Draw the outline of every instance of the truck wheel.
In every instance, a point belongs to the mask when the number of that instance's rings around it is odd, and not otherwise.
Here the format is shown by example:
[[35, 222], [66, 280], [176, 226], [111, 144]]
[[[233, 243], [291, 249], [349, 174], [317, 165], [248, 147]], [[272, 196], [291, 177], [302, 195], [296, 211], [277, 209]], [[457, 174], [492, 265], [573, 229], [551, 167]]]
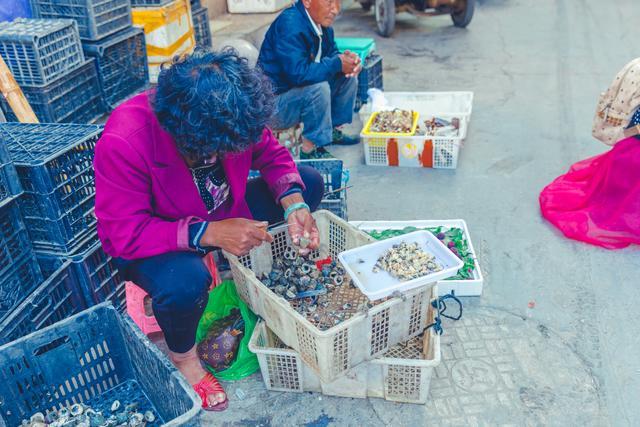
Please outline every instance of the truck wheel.
[[379, 34], [384, 37], [388, 37], [392, 35], [395, 27], [395, 0], [375, 0], [375, 15]]
[[456, 27], [465, 28], [471, 21], [474, 13], [475, 5], [475, 0], [459, 0], [459, 5], [456, 9], [452, 10], [451, 15], [453, 22]]

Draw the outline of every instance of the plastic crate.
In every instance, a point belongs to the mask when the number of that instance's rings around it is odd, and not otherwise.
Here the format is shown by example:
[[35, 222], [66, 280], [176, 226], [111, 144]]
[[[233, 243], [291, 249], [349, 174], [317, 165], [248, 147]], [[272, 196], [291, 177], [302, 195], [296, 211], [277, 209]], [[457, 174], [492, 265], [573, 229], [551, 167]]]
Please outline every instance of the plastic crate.
[[12, 161], [8, 150], [5, 144], [0, 144], [0, 207], [6, 205], [16, 197], [22, 193], [22, 188], [14, 165]]
[[16, 201], [13, 201], [0, 208], [0, 320], [2, 320], [42, 282], [42, 275], [35, 258], [31, 244]]
[[[324, 191], [325, 193], [345, 187], [348, 183], [349, 171], [343, 168], [343, 161], [338, 159], [329, 159], [327, 160], [297, 160], [295, 164], [309, 166], [319, 171], [322, 176], [325, 186]], [[327, 210], [347, 221], [347, 189], [339, 192], [328, 195], [321, 200], [318, 210]], [[250, 179], [260, 177], [260, 172], [251, 170], [249, 174]]]
[[162, 6], [166, 5], [170, 3], [175, 0], [131, 0], [131, 3], [132, 7], [153, 7]]
[[104, 304], [93, 308], [0, 348], [0, 365], [4, 368], [0, 371], [3, 399], [0, 408], [0, 425], [16, 426], [36, 412], [45, 412], [81, 402], [108, 414], [113, 401], [117, 399], [124, 403], [137, 402], [141, 411], [152, 410], [156, 415], [156, 423], [146, 423], [148, 427], [163, 425], [172, 426], [198, 426], [201, 402], [191, 387], [164, 355], [128, 320], [120, 316], [114, 308]]
[[212, 44], [212, 39], [210, 25], [209, 27], [208, 9], [203, 7], [193, 8], [191, 12], [194, 30], [196, 45], [204, 47], [211, 48]]
[[[423, 135], [409, 136], [394, 136], [390, 137], [380, 136], [372, 136], [361, 133], [360, 137], [363, 144], [366, 165], [375, 166], [426, 167], [450, 169], [455, 169], [458, 163], [459, 151], [466, 133], [467, 121], [461, 120], [457, 136], [427, 136]], [[445, 118], [441, 115], [437, 117]]]
[[31, 0], [31, 5], [34, 17], [50, 19], [60, 19], [64, 18], [73, 19], [77, 22], [80, 38], [91, 41], [98, 40], [131, 26], [131, 4], [129, 0]]
[[[323, 178], [325, 185], [325, 193], [345, 187], [348, 182], [348, 178], [349, 174], [347, 169], [343, 168], [343, 161], [336, 159], [331, 159], [327, 160], [300, 160], [296, 162], [299, 165], [304, 165], [312, 167], [320, 172]], [[318, 209], [328, 210], [344, 220], [348, 220], [347, 211], [347, 189], [336, 193], [330, 194], [324, 197], [321, 202]]]
[[[428, 398], [430, 382], [435, 367], [439, 365], [441, 359], [440, 346], [440, 336], [431, 328], [425, 331], [427, 348], [426, 355], [401, 343], [394, 346], [377, 358], [359, 365], [347, 373], [331, 382], [324, 382], [304, 363], [300, 354], [294, 350], [287, 347], [263, 322], [259, 322], [254, 330], [248, 348], [257, 355], [265, 387], [269, 390], [291, 392], [318, 392], [332, 396], [359, 398], [375, 397], [397, 402], [425, 404]], [[435, 321], [436, 311], [430, 304], [427, 316], [430, 324]], [[432, 295], [436, 298], [437, 290], [434, 286]]]
[[94, 305], [107, 301], [111, 302], [118, 310], [124, 311], [126, 306], [125, 284], [111, 256], [106, 254], [96, 236], [92, 236], [76, 253], [67, 255], [43, 252], [37, 252], [37, 258], [44, 275], [56, 270], [66, 262], [70, 261], [75, 273], [77, 280], [88, 306]]
[[43, 282], [39, 281], [36, 284], [36, 289], [32, 292], [12, 311], [0, 321], [0, 345], [9, 342], [66, 318], [87, 308], [86, 302], [78, 286], [77, 279], [70, 263], [66, 263]]
[[341, 52], [348, 50], [359, 55], [363, 64], [370, 55], [376, 48], [375, 40], [371, 38], [345, 37], [336, 37], [335, 40], [338, 50]]
[[[355, 310], [360, 304], [367, 304], [368, 300], [357, 288], [347, 286], [334, 297], [349, 304], [355, 309], [351, 317], [323, 331], [294, 310], [288, 301], [277, 295], [255, 277], [270, 271], [273, 259], [283, 254], [292, 245], [285, 225], [270, 231], [274, 238], [273, 243], [266, 243], [240, 258], [225, 252], [239, 295], [255, 313], [263, 317], [269, 327], [289, 346], [300, 352], [302, 358], [319, 376], [323, 381], [331, 381], [362, 362], [376, 357], [395, 345], [420, 333], [426, 325], [426, 308], [431, 290], [424, 287], [407, 292], [400, 298], [391, 298], [374, 302], [370, 309]], [[324, 259], [329, 256], [336, 260], [339, 252], [372, 242], [372, 238], [326, 210], [313, 213], [320, 232], [321, 248], [310, 256], [314, 259]]]
[[95, 145], [102, 131], [102, 127], [93, 125], [0, 123], [0, 140], [8, 146], [25, 192], [19, 199], [21, 210], [35, 250], [63, 253], [71, 253], [79, 242], [93, 233], [97, 222], [93, 215], [95, 191], [93, 168], [92, 164]]
[[[41, 123], [90, 123], [102, 115], [105, 110], [100, 91], [100, 84], [93, 59], [89, 59], [81, 66], [45, 86], [22, 86], [21, 88], [36, 115]], [[4, 97], [0, 97], [0, 103], [8, 121], [18, 121]]]
[[383, 90], [383, 71], [382, 56], [373, 54], [368, 56], [364, 62], [364, 66], [359, 75], [358, 76], [358, 80], [357, 101], [361, 104], [367, 103], [368, 99], [368, 90], [372, 88]]
[[[4, 164], [0, 164], [0, 207], [1, 207], [7, 204], [17, 196], [23, 193], [15, 167], [12, 162], [9, 162]], [[2, 146], [0, 146], [0, 150], [3, 150]]]
[[48, 20], [19, 18], [11, 22], [0, 22], [0, 55], [5, 61], [19, 85], [45, 85], [84, 63], [84, 57], [81, 46], [76, 22], [72, 20]]
[[[467, 91], [461, 91], [457, 92], [384, 92], [384, 95], [390, 107], [396, 108], [409, 109], [418, 112], [421, 117], [428, 117], [432, 116], [441, 117], [456, 117], [469, 123], [470, 119], [474, 94]], [[366, 123], [372, 111], [370, 105], [365, 105], [360, 109], [359, 114], [363, 123]]]
[[137, 7], [132, 9], [133, 24], [137, 27], [144, 29], [146, 44], [150, 83], [156, 83], [160, 70], [160, 66], [164, 63], [170, 61], [177, 55], [191, 52], [196, 46], [189, 0], [175, 0], [167, 4], [156, 7]]
[[400, 230], [407, 227], [426, 228], [438, 227], [459, 228], [463, 230], [463, 234], [467, 241], [469, 249], [475, 261], [475, 267], [473, 273], [473, 279], [465, 280], [443, 280], [437, 282], [441, 295], [453, 293], [457, 296], [481, 296], [482, 293], [484, 280], [477, 256], [471, 240], [467, 225], [465, 221], [461, 219], [452, 219], [450, 220], [426, 220], [404, 221], [352, 221], [350, 224], [365, 232], [390, 229], [395, 230]]
[[145, 39], [143, 31], [137, 28], [129, 28], [96, 43], [84, 43], [83, 48], [86, 56], [95, 58], [95, 64], [100, 83], [102, 96], [105, 106], [113, 110], [119, 103], [147, 86], [149, 81]]
[[227, 8], [230, 13], [236, 13], [240, 14], [247, 13], [273, 13], [279, 11], [292, 4], [293, 0], [227, 0]]

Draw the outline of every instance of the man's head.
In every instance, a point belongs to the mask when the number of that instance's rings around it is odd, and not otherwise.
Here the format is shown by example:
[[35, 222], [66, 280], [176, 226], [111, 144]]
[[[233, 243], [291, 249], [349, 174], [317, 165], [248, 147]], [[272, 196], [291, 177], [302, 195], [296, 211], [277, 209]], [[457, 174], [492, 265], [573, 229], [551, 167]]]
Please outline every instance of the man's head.
[[161, 125], [174, 139], [180, 154], [192, 160], [205, 160], [217, 154], [246, 150], [252, 144], [258, 142], [274, 111], [275, 102], [271, 83], [260, 71], [249, 66], [248, 61], [231, 48], [226, 48], [218, 53], [203, 49], [198, 49], [192, 54], [174, 58], [171, 64], [162, 68], [153, 100], [154, 111]]
[[341, 8], [341, 0], [300, 0], [315, 23], [320, 25], [326, 28], [332, 25]]

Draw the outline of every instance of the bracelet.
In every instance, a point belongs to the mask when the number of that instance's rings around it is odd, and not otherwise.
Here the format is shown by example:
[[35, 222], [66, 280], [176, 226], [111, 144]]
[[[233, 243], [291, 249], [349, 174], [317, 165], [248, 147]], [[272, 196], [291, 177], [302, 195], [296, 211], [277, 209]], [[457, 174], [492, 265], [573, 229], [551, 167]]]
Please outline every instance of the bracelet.
[[290, 214], [297, 210], [302, 209], [306, 209], [310, 211], [309, 207], [306, 203], [302, 202], [298, 202], [300, 203], [295, 203], [291, 205], [285, 210], [284, 215], [284, 220], [287, 221]]

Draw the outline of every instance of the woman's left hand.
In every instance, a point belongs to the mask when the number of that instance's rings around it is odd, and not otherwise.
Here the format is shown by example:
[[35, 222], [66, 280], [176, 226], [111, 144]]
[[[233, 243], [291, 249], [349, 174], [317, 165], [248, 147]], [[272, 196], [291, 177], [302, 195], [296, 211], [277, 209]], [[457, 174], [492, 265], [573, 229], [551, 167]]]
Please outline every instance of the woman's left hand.
[[301, 255], [306, 255], [319, 247], [319, 232], [315, 221], [308, 209], [297, 209], [290, 214], [288, 218], [289, 231], [293, 244], [299, 248]]

